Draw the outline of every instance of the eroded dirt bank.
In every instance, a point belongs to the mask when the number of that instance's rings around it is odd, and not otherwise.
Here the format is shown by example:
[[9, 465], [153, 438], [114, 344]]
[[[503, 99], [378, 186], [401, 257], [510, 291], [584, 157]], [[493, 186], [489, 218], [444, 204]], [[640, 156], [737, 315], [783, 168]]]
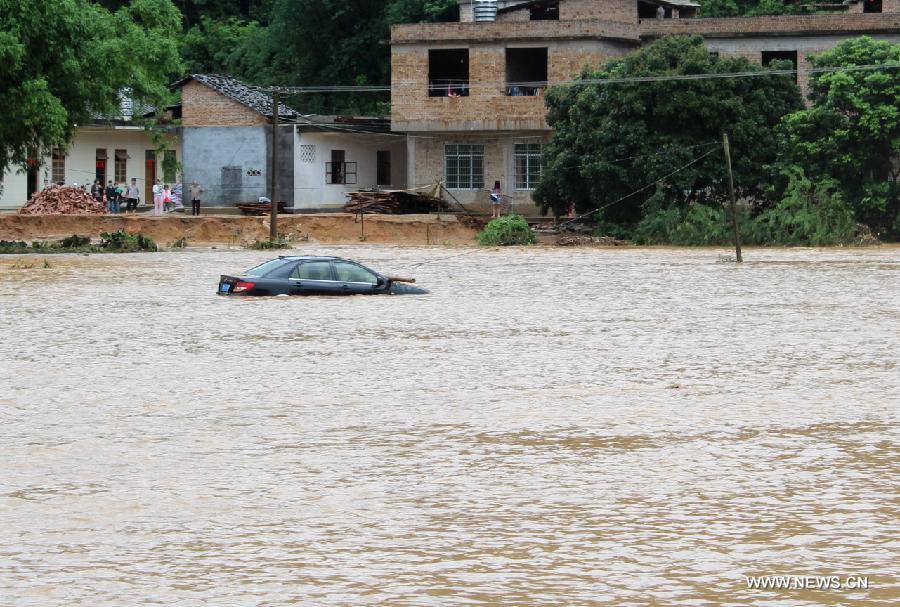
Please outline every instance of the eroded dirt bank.
[[[40, 215], [36, 216], [0, 215], [0, 239], [28, 241], [59, 238], [77, 234], [97, 238], [101, 232], [112, 232], [120, 229], [149, 236], [162, 245], [184, 238], [191, 244], [246, 244], [269, 237], [269, 217], [216, 216], [212, 215], [195, 217], [181, 215], [158, 217], [138, 215], [94, 216]], [[315, 215], [283, 215], [278, 218], [278, 232], [293, 240], [329, 243], [367, 242], [405, 244], [472, 244], [476, 231], [461, 223], [454, 215], [367, 215], [362, 226], [357, 215], [345, 214], [319, 214]]]

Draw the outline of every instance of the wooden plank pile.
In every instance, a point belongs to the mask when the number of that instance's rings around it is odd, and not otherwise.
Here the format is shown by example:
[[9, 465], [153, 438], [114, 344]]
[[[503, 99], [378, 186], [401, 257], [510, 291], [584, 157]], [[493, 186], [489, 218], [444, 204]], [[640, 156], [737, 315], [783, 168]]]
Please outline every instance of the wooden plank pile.
[[419, 193], [403, 191], [361, 191], [347, 193], [348, 201], [344, 206], [344, 212], [359, 214], [423, 214], [449, 210], [449, 205], [441, 199]]
[[101, 215], [107, 212], [104, 204], [93, 199], [88, 192], [77, 188], [54, 185], [42, 191], [35, 193], [31, 198], [17, 213], [24, 215], [60, 214], [65, 215]]
[[[245, 215], [258, 216], [262, 216], [270, 214], [272, 206], [271, 203], [241, 203], [234, 205]], [[278, 203], [278, 213], [284, 213], [286, 203], [282, 201]]]

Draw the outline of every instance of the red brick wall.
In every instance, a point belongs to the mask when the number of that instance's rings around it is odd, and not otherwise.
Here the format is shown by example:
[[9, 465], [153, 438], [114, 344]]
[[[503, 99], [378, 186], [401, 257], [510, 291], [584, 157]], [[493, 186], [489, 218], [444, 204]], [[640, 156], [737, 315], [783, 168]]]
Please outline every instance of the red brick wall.
[[[506, 61], [505, 44], [469, 46], [470, 92], [469, 97], [428, 97], [428, 48], [423, 46], [394, 48], [392, 54], [392, 120], [394, 130], [543, 130], [548, 128], [543, 96], [511, 97], [506, 95]], [[585, 65], [596, 68], [603, 64], [611, 57], [623, 55], [632, 49], [631, 45], [598, 42], [592, 43], [557, 43], [542, 41], [534, 46], [548, 46], [548, 81], [555, 82], [569, 80], [579, 75]]]
[[248, 107], [221, 94], [209, 87], [196, 81], [190, 81], [182, 87], [182, 125], [187, 126], [242, 126], [267, 124], [266, 118]]
[[561, 0], [560, 5], [560, 20], [572, 20], [595, 19], [632, 23], [637, 23], [637, 0]]
[[391, 41], [393, 45], [464, 41], [464, 43], [537, 39], [576, 39], [583, 38], [595, 40], [600, 38], [638, 40], [638, 28], [636, 24], [607, 21], [593, 19], [574, 21], [526, 21], [471, 23], [403, 24], [393, 26]]

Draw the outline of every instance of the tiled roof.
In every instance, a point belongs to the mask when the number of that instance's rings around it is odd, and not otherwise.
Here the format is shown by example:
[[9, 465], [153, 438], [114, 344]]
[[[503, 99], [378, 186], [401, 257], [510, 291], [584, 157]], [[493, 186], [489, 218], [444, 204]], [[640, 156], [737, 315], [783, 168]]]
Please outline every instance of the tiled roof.
[[[267, 117], [272, 117], [272, 102], [270, 95], [248, 86], [236, 79], [222, 75], [212, 74], [191, 74], [191, 75], [173, 84], [171, 88], [179, 88], [191, 80], [197, 81]], [[279, 103], [279, 117], [294, 118], [298, 116], [298, 112], [287, 106]]]

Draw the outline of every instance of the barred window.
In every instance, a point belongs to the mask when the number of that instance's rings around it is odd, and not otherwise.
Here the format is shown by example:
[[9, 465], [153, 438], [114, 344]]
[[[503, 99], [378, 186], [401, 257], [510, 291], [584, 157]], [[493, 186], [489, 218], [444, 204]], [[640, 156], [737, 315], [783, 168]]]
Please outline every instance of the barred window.
[[536, 187], [541, 178], [542, 172], [541, 166], [542, 144], [536, 143], [530, 144], [515, 144], [514, 149], [515, 171], [515, 186], [517, 190], [531, 190]]
[[58, 148], [54, 148], [52, 151], [52, 183], [56, 184], [61, 183], [65, 183], [65, 169], [66, 157], [65, 150]]
[[484, 146], [479, 144], [447, 144], [445, 148], [445, 168], [444, 173], [445, 181], [447, 189], [484, 189]]

